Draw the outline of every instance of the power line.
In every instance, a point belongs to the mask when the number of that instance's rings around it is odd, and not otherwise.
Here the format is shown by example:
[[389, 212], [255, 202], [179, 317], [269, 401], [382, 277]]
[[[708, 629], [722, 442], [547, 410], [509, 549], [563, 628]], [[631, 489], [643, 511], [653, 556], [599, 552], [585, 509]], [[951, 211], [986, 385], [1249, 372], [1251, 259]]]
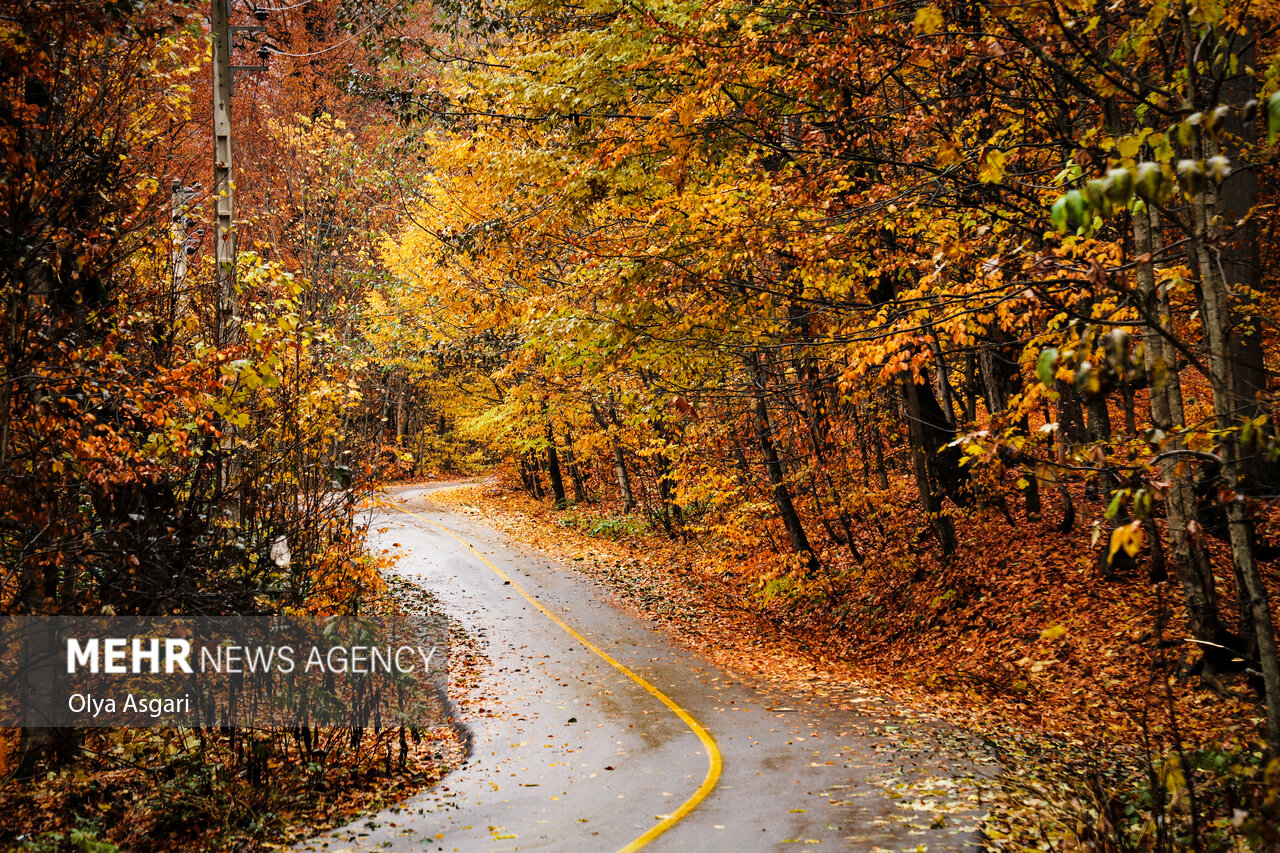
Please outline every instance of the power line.
[[[382, 13], [370, 21], [366, 26], [342, 41], [330, 46], [306, 53], [293, 53], [274, 47], [269, 48], [273, 53], [292, 58], [307, 58], [323, 54], [337, 49], [346, 45], [370, 31], [393, 10], [394, 6], [388, 5], [383, 9]], [[278, 11], [269, 9], [265, 11]]]
[[316, 0], [304, 0], [302, 2], [287, 6], [281, 7], [254, 6], [255, 11], [270, 12], [283, 12], [305, 7], [311, 5]]
[[212, 48], [213, 86], [214, 154], [215, 250], [217, 284], [216, 297], [216, 338], [218, 346], [223, 347], [233, 340], [237, 303], [235, 285], [235, 251], [232, 155], [231, 92], [232, 87], [230, 6], [232, 0], [212, 0], [211, 20], [213, 40]]
[[343, 41], [322, 49], [306, 53], [293, 53], [274, 47], [266, 48], [274, 54], [292, 58], [306, 58], [323, 54], [344, 46], [365, 33], [369, 28], [353, 34]]

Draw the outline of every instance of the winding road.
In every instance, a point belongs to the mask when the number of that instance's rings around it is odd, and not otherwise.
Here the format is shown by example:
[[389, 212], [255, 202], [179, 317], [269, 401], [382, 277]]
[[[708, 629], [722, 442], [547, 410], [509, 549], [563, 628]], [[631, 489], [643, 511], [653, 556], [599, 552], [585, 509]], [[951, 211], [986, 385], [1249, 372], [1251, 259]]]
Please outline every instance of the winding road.
[[374, 520], [373, 544], [403, 550], [396, 572], [429, 591], [478, 644], [487, 660], [474, 685], [449, 690], [474, 741], [470, 759], [438, 785], [390, 809], [312, 839], [294, 849], [302, 851], [386, 850], [425, 851], [763, 851], [821, 844], [820, 849], [961, 851], [975, 846], [981, 813], [973, 778], [992, 772], [974, 741], [940, 723], [895, 713], [889, 702], [851, 686], [821, 700], [718, 668], [612, 603], [606, 590], [574, 570], [517, 545], [475, 521], [430, 503], [430, 486], [396, 490]]

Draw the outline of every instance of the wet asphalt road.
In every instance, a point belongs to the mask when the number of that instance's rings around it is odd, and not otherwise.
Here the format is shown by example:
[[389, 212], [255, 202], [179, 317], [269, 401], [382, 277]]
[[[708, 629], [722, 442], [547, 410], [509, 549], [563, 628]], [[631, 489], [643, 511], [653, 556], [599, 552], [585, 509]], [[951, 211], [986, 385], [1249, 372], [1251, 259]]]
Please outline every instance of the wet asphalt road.
[[612, 605], [606, 591], [576, 571], [505, 541], [503, 536], [461, 515], [441, 510], [421, 487], [397, 490], [390, 501], [420, 516], [386, 509], [374, 519], [374, 545], [403, 550], [396, 572], [429, 590], [488, 657], [476, 683], [449, 690], [474, 738], [471, 758], [435, 787], [388, 810], [300, 844], [297, 850], [620, 851], [691, 798], [708, 773], [708, 750], [685, 722], [653, 696], [564, 631], [458, 541], [424, 519], [446, 525], [551, 612], [670, 697], [712, 733], [723, 760], [723, 773], [705, 801], [646, 847], [647, 851], [753, 851], [796, 849], [795, 845], [820, 845], [817, 849], [960, 851], [974, 846], [981, 813], [970, 777], [993, 772], [973, 740], [939, 723], [895, 714], [888, 702], [852, 687], [821, 699], [743, 680], [669, 641], [646, 622]]

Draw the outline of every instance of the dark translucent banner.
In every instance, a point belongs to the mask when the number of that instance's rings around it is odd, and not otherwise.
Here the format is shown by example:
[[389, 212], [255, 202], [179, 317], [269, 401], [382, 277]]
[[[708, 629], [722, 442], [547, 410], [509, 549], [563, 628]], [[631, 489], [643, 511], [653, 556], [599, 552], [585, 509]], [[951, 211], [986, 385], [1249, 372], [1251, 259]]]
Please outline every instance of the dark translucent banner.
[[121, 726], [158, 727], [184, 726], [274, 728], [323, 725], [370, 727], [427, 724], [432, 718], [432, 701], [447, 689], [447, 641], [443, 619], [419, 614], [320, 619], [304, 614], [287, 616], [257, 614], [220, 617], [10, 617], [0, 624], [0, 726], [50, 727]]

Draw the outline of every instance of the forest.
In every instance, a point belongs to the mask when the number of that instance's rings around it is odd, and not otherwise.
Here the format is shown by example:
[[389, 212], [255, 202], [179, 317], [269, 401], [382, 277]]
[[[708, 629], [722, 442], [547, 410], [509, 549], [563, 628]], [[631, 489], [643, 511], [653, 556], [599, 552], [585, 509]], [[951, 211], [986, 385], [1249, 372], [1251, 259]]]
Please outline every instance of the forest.
[[[202, 613], [254, 608], [333, 618], [400, 606], [385, 556], [365, 546], [366, 502], [392, 482], [479, 475], [490, 485], [473, 500], [550, 538], [579, 537], [658, 556], [726, 609], [751, 613], [768, 637], [799, 639], [808, 654], [932, 697], [995, 742], [1013, 776], [1004, 792], [1042, 805], [984, 836], [991, 849], [1262, 850], [1280, 844], [1280, 670], [1274, 613], [1280, 594], [1280, 437], [1278, 430], [1280, 4], [1239, 0], [911, 0], [903, 3], [688, 0], [321, 0], [231, 4], [231, 183], [215, 183], [215, 39], [208, 7], [183, 0], [14, 0], [0, 15], [0, 555], [0, 613], [44, 615]], [[334, 730], [321, 767], [295, 731], [3, 729], [0, 800], [23, 817], [0, 841], [17, 849], [177, 849], [299, 836], [291, 826], [438, 780], [455, 760], [448, 724], [412, 732]], [[345, 801], [325, 779], [336, 772], [351, 783]]]

